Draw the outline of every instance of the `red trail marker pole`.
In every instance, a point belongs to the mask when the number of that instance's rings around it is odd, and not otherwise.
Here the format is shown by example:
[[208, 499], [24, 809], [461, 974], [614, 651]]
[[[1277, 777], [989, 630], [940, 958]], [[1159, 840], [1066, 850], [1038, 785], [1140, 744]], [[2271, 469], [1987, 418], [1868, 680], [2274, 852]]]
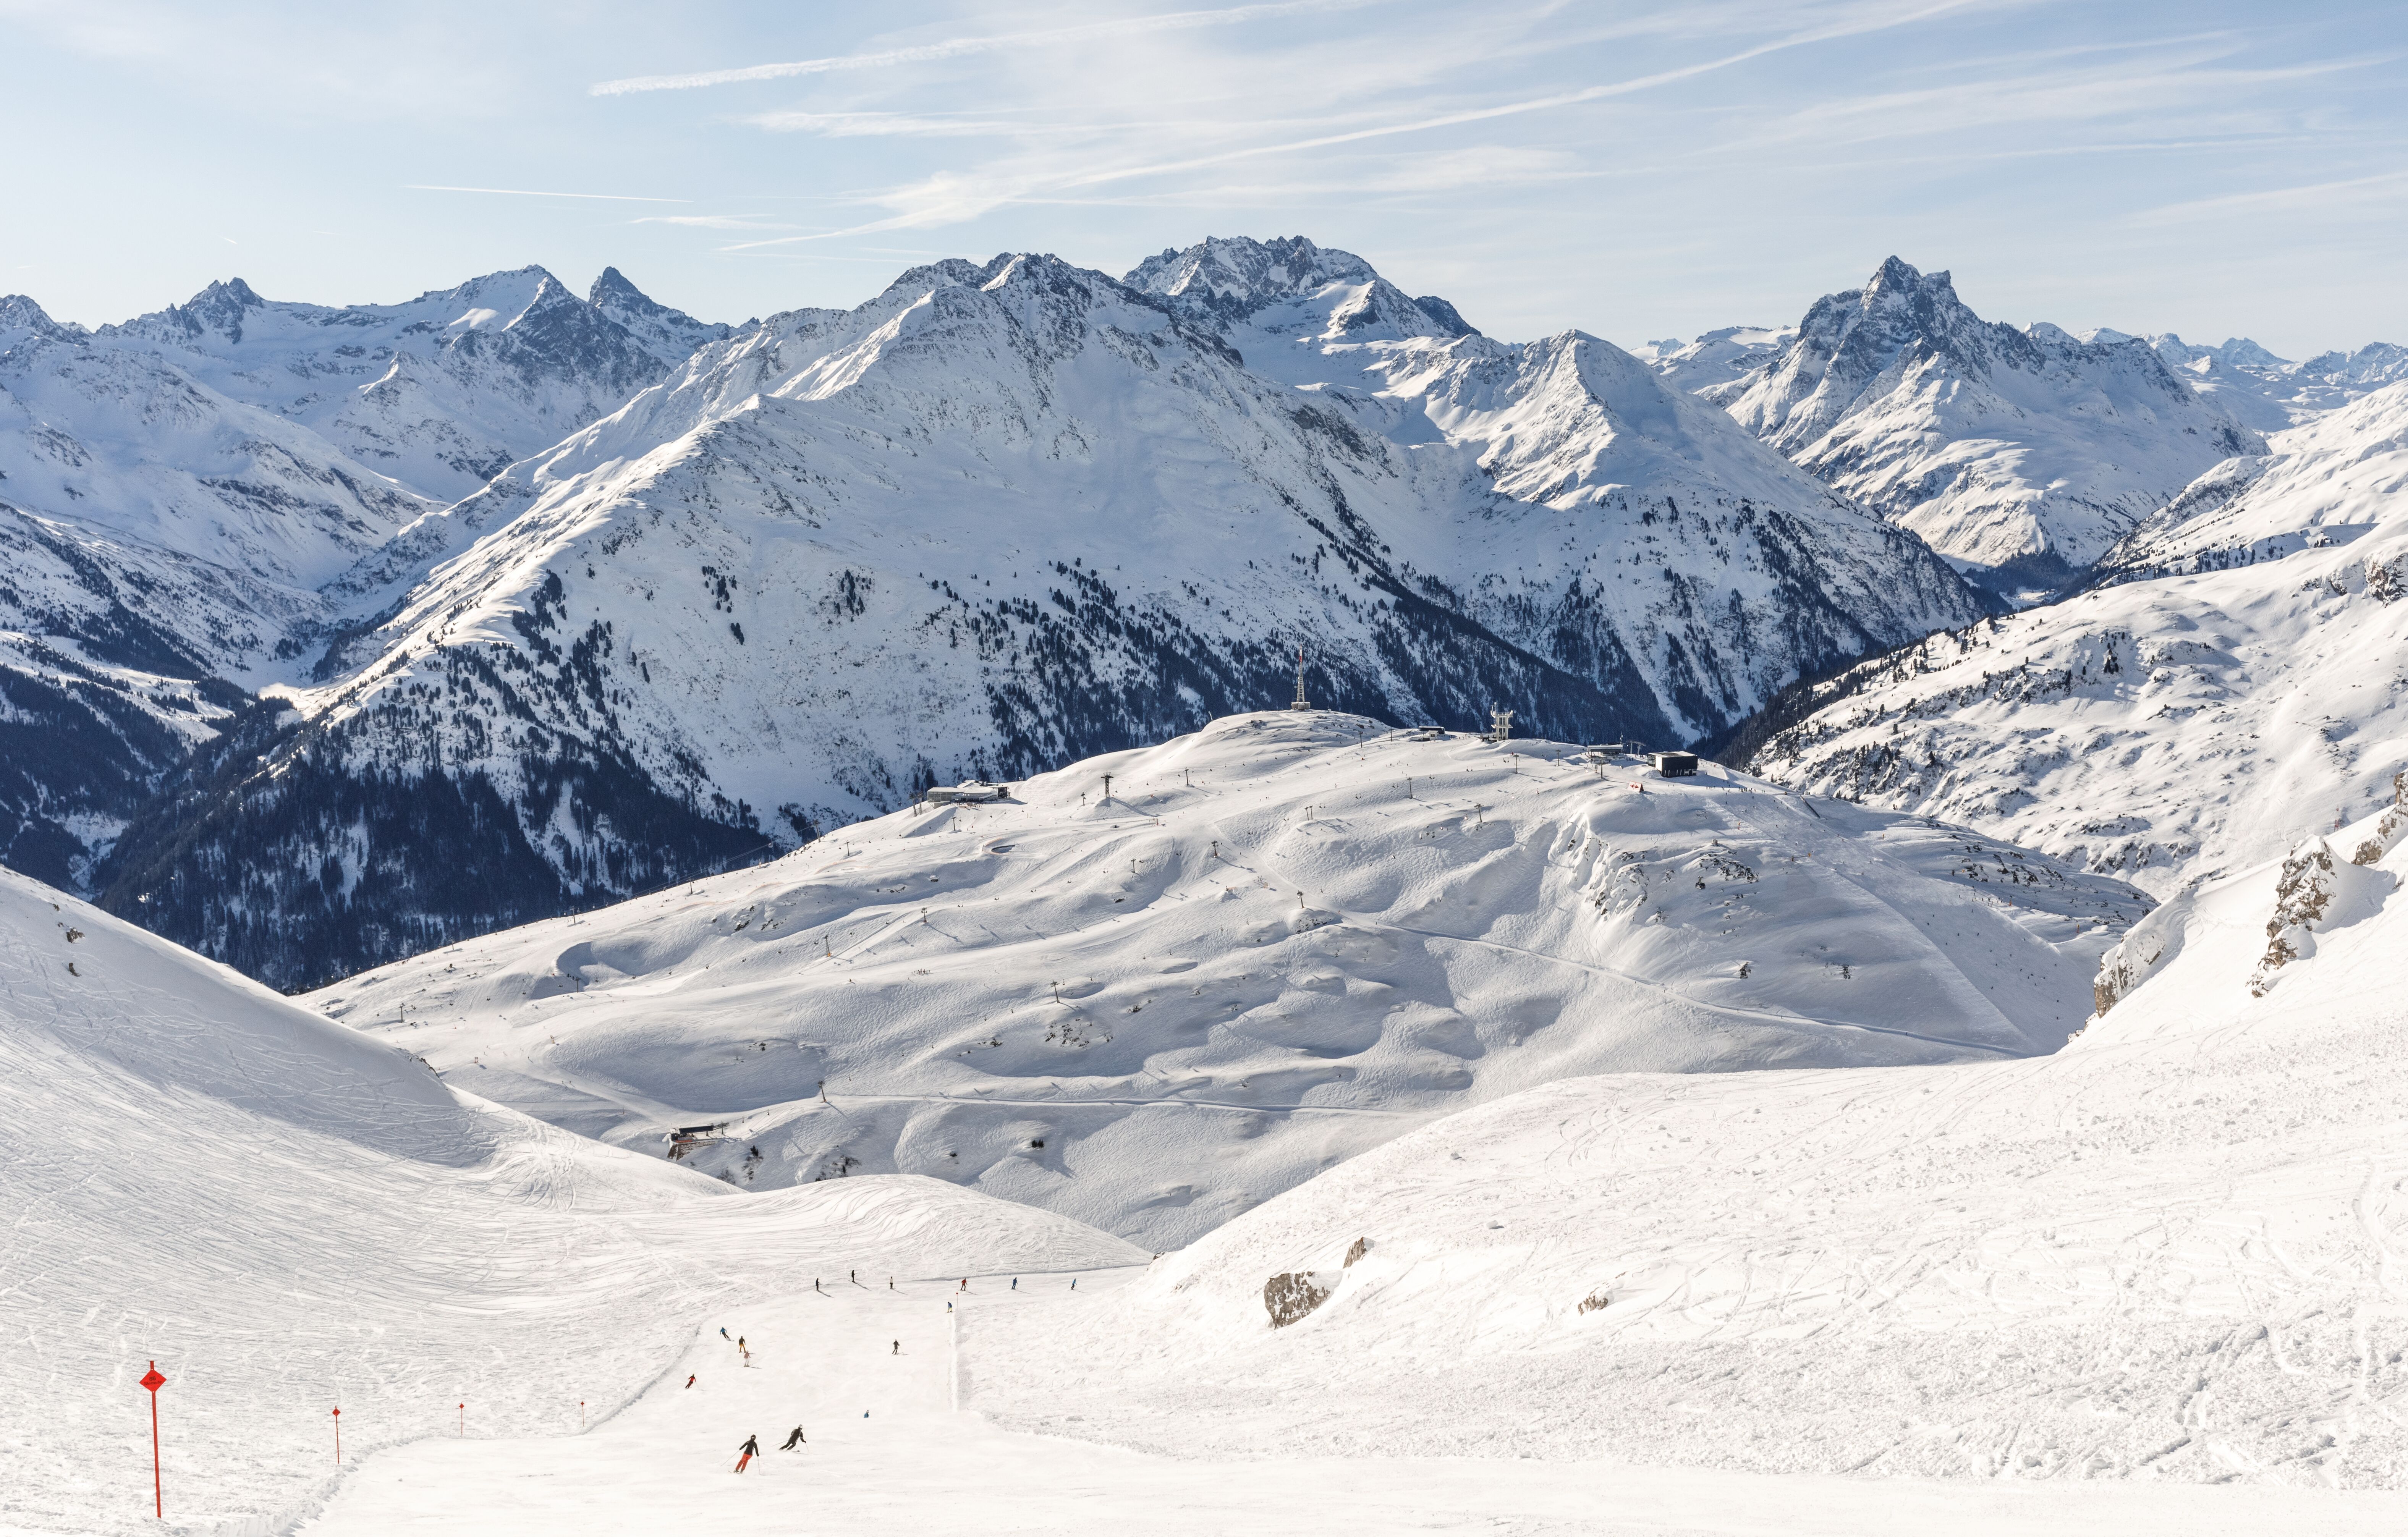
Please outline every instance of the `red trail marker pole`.
[[168, 1381], [158, 1371], [153, 1359], [147, 1373], [139, 1382], [150, 1394], [150, 1400], [154, 1446], [154, 1515], [164, 1519], [164, 1503], [163, 1482], [160, 1468], [160, 1444], [156, 1392]]
[[465, 1439], [465, 1401], [458, 1405], [460, 1415], [460, 1426], [459, 1434], [461, 1438]]
[[332, 1410], [335, 1436], [335, 1459], [338, 1465], [341, 1460], [339, 1417], [341, 1411], [337, 1406]]

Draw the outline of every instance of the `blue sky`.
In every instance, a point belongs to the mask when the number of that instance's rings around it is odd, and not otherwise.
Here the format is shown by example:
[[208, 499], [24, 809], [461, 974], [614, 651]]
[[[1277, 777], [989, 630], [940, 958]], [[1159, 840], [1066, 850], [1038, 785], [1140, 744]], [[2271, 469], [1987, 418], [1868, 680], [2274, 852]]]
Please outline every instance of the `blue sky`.
[[0, 0], [10, 153], [0, 165], [0, 291], [28, 292], [60, 316], [98, 323], [179, 301], [213, 278], [239, 275], [271, 296], [334, 302], [396, 299], [495, 268], [540, 263], [580, 289], [612, 264], [657, 297], [714, 320], [861, 300], [915, 262], [1036, 248], [1119, 273], [1147, 253], [1212, 234], [1301, 235], [1360, 252], [1412, 293], [1441, 293], [1489, 333], [1513, 339], [1575, 326], [1627, 343], [1731, 323], [1793, 322], [1816, 294], [1856, 286], [1885, 255], [1954, 272], [1960, 294], [1991, 318], [2257, 339], [2290, 356], [2408, 336], [2408, 6], [1694, 0], [1679, 5], [1304, 0], [1230, 6], [417, 4]]

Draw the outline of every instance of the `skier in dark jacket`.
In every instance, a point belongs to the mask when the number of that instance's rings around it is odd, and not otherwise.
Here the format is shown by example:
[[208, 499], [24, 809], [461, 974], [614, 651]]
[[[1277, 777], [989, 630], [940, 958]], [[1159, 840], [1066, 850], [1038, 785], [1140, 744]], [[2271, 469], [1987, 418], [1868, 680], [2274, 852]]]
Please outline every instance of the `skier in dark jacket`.
[[747, 1439], [738, 1448], [741, 1455], [734, 1471], [738, 1473], [744, 1472], [750, 1460], [760, 1454], [756, 1436], [748, 1435]]
[[783, 1451], [789, 1451], [796, 1449], [798, 1445], [805, 1443], [804, 1429], [798, 1425], [794, 1429], [789, 1437], [780, 1449]]

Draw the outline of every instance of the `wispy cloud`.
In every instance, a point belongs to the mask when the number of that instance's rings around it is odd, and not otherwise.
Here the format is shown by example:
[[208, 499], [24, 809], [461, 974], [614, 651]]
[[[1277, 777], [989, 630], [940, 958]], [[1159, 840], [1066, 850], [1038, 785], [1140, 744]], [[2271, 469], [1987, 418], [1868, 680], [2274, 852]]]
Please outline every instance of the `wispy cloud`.
[[817, 112], [787, 110], [752, 114], [738, 121], [771, 131], [810, 133], [832, 137], [882, 136], [972, 137], [1055, 136], [1096, 133], [1088, 125], [1043, 124], [1022, 120], [877, 112]]
[[1346, 10], [1384, 3], [1381, 0], [1280, 0], [1223, 9], [1179, 12], [1056, 28], [964, 37], [877, 51], [683, 74], [638, 77], [598, 82], [588, 88], [594, 96], [691, 89], [930, 62], [1000, 50], [1122, 38], [1154, 33], [1238, 24], [1307, 12]]
[[[742, 251], [908, 228], [928, 228], [972, 220], [1008, 204], [1056, 200], [1084, 191], [1141, 179], [1168, 176], [1250, 160], [1280, 157], [1560, 109], [1654, 91], [1792, 50], [1904, 27], [1969, 9], [1998, 8], [2003, 0], [1869, 0], [1830, 12], [1819, 23], [1791, 30], [1740, 49], [1616, 81], [1377, 122], [1334, 132], [1229, 145], [1204, 153], [1130, 161], [1113, 137], [1097, 155], [1059, 158], [1044, 168], [1005, 166], [975, 174], [948, 170], [874, 194], [870, 201], [894, 210], [886, 217], [837, 229], [723, 246], [723, 251]], [[1105, 155], [1119, 163], [1096, 164]]]
[[2363, 204], [2386, 203], [2408, 197], [2408, 168], [2372, 176], [2258, 191], [2170, 204], [2140, 211], [2128, 222], [2141, 225], [2172, 223], [2229, 218], [2236, 215], [2301, 211]]
[[728, 231], [750, 231], [796, 228], [791, 224], [775, 223], [749, 217], [727, 215], [689, 215], [685, 216], [642, 216], [629, 222], [634, 224], [661, 224]]
[[452, 193], [483, 194], [504, 195], [675, 204], [683, 203], [688, 199], [625, 195], [622, 194], [600, 194], [529, 190], [426, 184], [405, 184], [403, 189]]

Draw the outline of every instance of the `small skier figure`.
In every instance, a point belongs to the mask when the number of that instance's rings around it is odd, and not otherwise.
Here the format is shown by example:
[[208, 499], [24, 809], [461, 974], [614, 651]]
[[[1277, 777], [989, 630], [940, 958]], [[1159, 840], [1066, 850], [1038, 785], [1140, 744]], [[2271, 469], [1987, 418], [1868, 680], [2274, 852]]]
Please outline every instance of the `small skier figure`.
[[752, 1458], [760, 1455], [756, 1436], [748, 1435], [747, 1439], [739, 1447], [739, 1459], [734, 1471], [738, 1473], [743, 1472]]
[[1075, 1276], [1070, 1283], [1069, 1289], [1076, 1289], [1078, 1281]]
[[896, 1289], [895, 1281], [894, 1277], [890, 1275], [890, 1290]]
[[814, 1289], [815, 1293], [820, 1292], [821, 1288], [820, 1279], [815, 1277], [814, 1282]]
[[893, 1348], [890, 1355], [899, 1356], [899, 1340], [893, 1342]]
[[685, 1387], [689, 1389], [695, 1385], [696, 1378], [695, 1375], [690, 1375]]
[[797, 1449], [798, 1445], [806, 1442], [802, 1427], [798, 1425], [794, 1429], [789, 1437], [780, 1449], [784, 1452]]
[[857, 1270], [848, 1271], [850, 1283], [859, 1286], [857, 1278]]
[[729, 1338], [726, 1329], [723, 1326], [719, 1330], [724, 1340]]

